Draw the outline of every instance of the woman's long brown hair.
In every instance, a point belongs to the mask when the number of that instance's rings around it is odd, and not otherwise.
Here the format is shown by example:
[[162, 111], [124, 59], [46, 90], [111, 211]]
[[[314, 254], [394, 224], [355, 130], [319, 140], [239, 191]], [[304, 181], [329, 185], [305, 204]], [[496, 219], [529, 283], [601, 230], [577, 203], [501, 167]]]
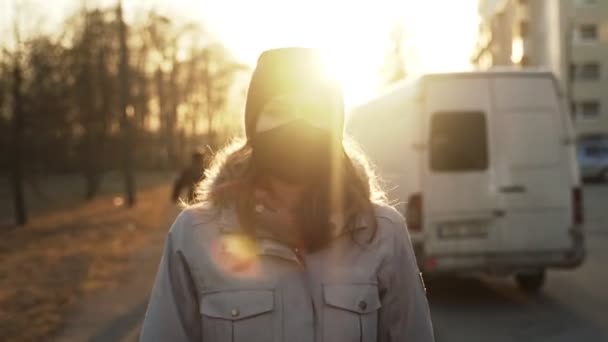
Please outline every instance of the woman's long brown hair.
[[[332, 168], [333, 172], [322, 184], [313, 184], [305, 196], [304, 203], [298, 216], [299, 223], [306, 229], [316, 229], [320, 232], [331, 229], [329, 218], [333, 211], [338, 210], [342, 212], [346, 230], [354, 227], [358, 217], [364, 216], [373, 233], [369, 239], [373, 239], [377, 228], [377, 224], [374, 212], [374, 203], [385, 202], [384, 194], [379, 188], [376, 178], [363, 154], [351, 143], [346, 143], [343, 152], [335, 158]], [[215, 155], [210, 167], [206, 172], [206, 179], [199, 185], [195, 202], [206, 202], [217, 208], [233, 207], [245, 232], [253, 233], [255, 206], [254, 192], [265, 176], [258, 173], [252, 161], [252, 149], [244, 140], [235, 140]], [[318, 234], [320, 240], [328, 234]], [[316, 242], [321, 245], [323, 240]]]

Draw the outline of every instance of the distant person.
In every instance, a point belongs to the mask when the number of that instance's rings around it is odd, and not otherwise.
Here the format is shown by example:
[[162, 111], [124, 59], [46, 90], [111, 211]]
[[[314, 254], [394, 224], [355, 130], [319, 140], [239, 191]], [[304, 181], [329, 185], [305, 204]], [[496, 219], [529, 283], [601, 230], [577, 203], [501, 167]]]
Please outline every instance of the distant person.
[[196, 196], [196, 187], [198, 183], [204, 179], [205, 171], [205, 160], [206, 154], [201, 150], [200, 150], [193, 153], [190, 165], [183, 169], [174, 184], [172, 195], [173, 202], [177, 202], [184, 189], [187, 189], [187, 198], [186, 196], [187, 203], [192, 203]]
[[169, 233], [143, 325], [140, 341], [269, 342], [377, 342], [433, 342], [433, 333], [428, 305], [404, 219], [398, 212], [385, 204], [363, 157], [343, 147], [344, 108], [341, 90], [334, 82], [324, 76], [315, 50], [299, 48], [287, 48], [267, 51], [261, 55], [251, 80], [245, 110], [246, 141], [236, 142], [218, 155], [199, 191], [199, 203], [190, 206], [179, 215]]

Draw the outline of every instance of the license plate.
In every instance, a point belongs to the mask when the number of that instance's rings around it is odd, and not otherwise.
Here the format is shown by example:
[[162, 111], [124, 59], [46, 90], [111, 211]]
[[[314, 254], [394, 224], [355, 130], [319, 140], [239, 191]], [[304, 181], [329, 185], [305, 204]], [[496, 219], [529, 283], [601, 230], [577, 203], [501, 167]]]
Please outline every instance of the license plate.
[[438, 233], [440, 238], [484, 238], [488, 236], [487, 222], [483, 221], [461, 221], [457, 222], [449, 222], [439, 223], [438, 228]]

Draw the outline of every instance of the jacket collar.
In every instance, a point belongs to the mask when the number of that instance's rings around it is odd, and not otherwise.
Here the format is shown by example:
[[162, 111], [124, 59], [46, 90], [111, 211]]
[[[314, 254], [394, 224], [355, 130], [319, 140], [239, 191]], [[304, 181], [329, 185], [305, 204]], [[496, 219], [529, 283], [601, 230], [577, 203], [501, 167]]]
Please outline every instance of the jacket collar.
[[[292, 262], [300, 263], [298, 256], [293, 248], [291, 248], [288, 244], [273, 237], [259, 229], [256, 233], [257, 256], [267, 256], [278, 257]], [[219, 229], [221, 233], [226, 235], [231, 234], [241, 234], [243, 233], [234, 208], [225, 208], [220, 210], [219, 217]], [[368, 220], [359, 215], [354, 225], [349, 228], [343, 226], [332, 235], [334, 240], [348, 233], [364, 229], [368, 226]]]

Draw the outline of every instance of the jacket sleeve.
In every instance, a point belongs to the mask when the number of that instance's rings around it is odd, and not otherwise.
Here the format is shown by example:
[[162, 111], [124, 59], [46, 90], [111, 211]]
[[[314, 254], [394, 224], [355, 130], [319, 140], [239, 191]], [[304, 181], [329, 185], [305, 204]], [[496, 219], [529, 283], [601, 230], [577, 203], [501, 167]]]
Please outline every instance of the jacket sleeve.
[[434, 337], [429, 308], [421, 275], [418, 268], [408, 232], [404, 220], [400, 217], [396, 236], [393, 240], [393, 253], [386, 261], [381, 271], [381, 306], [379, 315], [378, 342], [396, 342], [401, 341], [424, 342], [434, 342]]
[[193, 280], [190, 273], [188, 265], [180, 248], [181, 243], [184, 239], [183, 234], [184, 228], [191, 224], [186, 212], [179, 215], [168, 234], [163, 254], [153, 288], [144, 320], [139, 342], [168, 341], [182, 342], [189, 341], [202, 341], [201, 334], [201, 324], [197, 294]]

